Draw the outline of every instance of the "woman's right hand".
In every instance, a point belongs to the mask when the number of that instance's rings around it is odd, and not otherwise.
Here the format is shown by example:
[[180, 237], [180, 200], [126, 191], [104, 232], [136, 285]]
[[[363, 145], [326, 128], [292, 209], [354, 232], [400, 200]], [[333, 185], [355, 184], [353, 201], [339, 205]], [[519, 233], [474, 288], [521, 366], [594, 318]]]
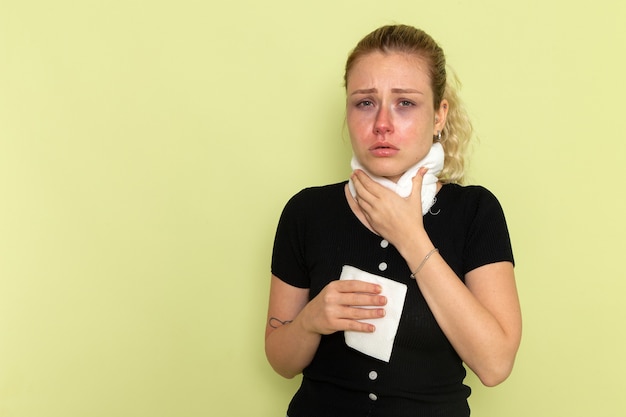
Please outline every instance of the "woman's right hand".
[[372, 333], [376, 327], [358, 320], [379, 318], [384, 317], [385, 311], [383, 307], [387, 302], [386, 296], [381, 295], [381, 285], [354, 280], [331, 281], [316, 297], [309, 301], [309, 289], [291, 286], [275, 276], [272, 276], [268, 314], [265, 337], [265, 350], [269, 363], [279, 374], [287, 378], [292, 378], [300, 373], [312, 361], [323, 335], [345, 330]]
[[325, 335], [340, 331], [353, 331], [371, 333], [375, 331], [375, 325], [359, 321], [365, 319], [381, 318], [385, 316], [385, 311], [383, 307], [387, 302], [386, 296], [381, 295], [382, 287], [379, 285], [357, 280], [337, 280], [330, 283], [312, 300], [306, 305], [302, 312], [302, 325], [309, 332]]

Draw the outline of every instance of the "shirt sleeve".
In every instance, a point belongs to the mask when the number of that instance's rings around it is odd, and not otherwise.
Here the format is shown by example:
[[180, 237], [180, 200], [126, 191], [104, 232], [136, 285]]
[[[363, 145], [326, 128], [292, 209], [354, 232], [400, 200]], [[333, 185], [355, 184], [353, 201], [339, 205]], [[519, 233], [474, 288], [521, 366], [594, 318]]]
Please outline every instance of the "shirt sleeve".
[[277, 228], [274, 241], [271, 265], [272, 274], [288, 284], [301, 288], [310, 288], [310, 280], [307, 271], [305, 259], [305, 244], [307, 208], [305, 189], [291, 198], [285, 206], [280, 217]]
[[498, 200], [491, 192], [484, 188], [478, 187], [479, 192], [468, 207], [466, 221], [469, 226], [466, 238], [464, 261], [465, 273], [484, 265], [504, 261], [508, 261], [514, 264], [514, 258], [508, 228], [503, 210]]

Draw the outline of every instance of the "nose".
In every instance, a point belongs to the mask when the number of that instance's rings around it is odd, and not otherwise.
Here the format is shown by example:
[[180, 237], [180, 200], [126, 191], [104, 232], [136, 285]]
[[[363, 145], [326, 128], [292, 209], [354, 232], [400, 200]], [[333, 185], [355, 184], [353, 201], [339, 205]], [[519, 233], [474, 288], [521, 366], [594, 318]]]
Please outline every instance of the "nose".
[[375, 119], [373, 128], [374, 134], [379, 135], [384, 135], [393, 132], [393, 125], [391, 115], [389, 111], [383, 107], [381, 107], [378, 112]]

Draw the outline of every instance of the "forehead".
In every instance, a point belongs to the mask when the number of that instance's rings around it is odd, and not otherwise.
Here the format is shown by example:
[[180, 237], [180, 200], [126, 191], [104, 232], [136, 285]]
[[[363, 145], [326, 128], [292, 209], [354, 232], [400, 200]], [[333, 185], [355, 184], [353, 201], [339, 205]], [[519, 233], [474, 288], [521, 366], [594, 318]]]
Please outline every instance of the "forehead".
[[380, 84], [381, 87], [388, 85], [394, 88], [406, 88], [411, 87], [425, 89], [427, 86], [430, 90], [430, 78], [427, 61], [418, 55], [399, 52], [393, 52], [385, 53], [377, 51], [365, 55], [356, 60], [347, 77], [347, 89], [374, 88], [379, 87], [373, 84]]

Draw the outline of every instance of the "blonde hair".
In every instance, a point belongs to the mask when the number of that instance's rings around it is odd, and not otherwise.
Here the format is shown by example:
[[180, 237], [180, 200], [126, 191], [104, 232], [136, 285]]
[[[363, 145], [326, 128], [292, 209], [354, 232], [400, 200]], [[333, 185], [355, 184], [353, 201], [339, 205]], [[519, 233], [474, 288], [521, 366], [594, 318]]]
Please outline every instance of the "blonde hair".
[[416, 55], [425, 60], [428, 65], [429, 72], [434, 99], [434, 109], [437, 110], [444, 99], [448, 102], [449, 108], [445, 126], [441, 134], [441, 141], [445, 154], [444, 167], [439, 176], [440, 181], [447, 183], [464, 183], [467, 150], [473, 133], [472, 124], [458, 94], [460, 83], [453, 72], [450, 80], [447, 75], [445, 55], [442, 49], [428, 34], [421, 30], [408, 25], [386, 25], [375, 30], [359, 41], [348, 57], [345, 68], [344, 83], [346, 87], [349, 74], [354, 65], [360, 58], [373, 52], [380, 52], [384, 53], [399, 52]]

